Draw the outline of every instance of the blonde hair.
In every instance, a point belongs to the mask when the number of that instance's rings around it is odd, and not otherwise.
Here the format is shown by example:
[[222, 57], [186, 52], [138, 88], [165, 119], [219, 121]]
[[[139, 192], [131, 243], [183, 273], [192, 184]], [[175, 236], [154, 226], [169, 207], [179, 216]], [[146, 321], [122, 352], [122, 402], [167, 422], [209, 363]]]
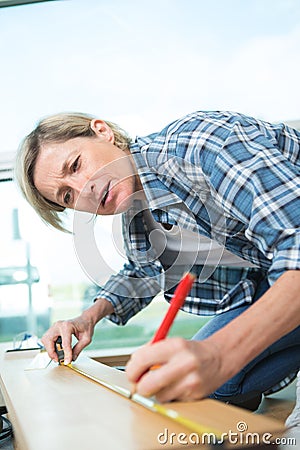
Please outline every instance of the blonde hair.
[[[15, 178], [24, 196], [29, 203], [35, 210], [44, 222], [61, 231], [68, 231], [63, 227], [62, 214], [65, 208], [49, 200], [42, 196], [35, 186], [33, 178], [36, 162], [42, 146], [49, 143], [58, 142], [64, 142], [70, 139], [81, 137], [95, 137], [96, 135], [90, 126], [91, 121], [94, 117], [86, 114], [78, 113], [62, 113], [46, 117], [41, 120], [33, 131], [22, 141], [17, 154], [15, 169]], [[129, 148], [131, 140], [127, 133], [117, 125], [111, 122], [105, 121], [114, 133], [114, 144], [124, 150]]]

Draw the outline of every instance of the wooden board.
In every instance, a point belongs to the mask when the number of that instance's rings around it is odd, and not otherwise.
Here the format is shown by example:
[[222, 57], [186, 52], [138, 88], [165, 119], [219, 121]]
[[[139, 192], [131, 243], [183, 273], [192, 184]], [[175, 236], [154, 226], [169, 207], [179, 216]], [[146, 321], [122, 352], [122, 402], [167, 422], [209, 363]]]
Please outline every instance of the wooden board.
[[[191, 431], [158, 414], [154, 413], [64, 366], [59, 366], [52, 362], [48, 369], [25, 371], [37, 351], [5, 353], [3, 343], [0, 347], [0, 362], [1, 388], [14, 429], [18, 450], [92, 450], [99, 448], [110, 450], [121, 448], [125, 450], [152, 450], [164, 448], [195, 448], [195, 445], [189, 445]], [[282, 424], [272, 419], [252, 414], [250, 412], [208, 399], [201, 401], [186, 403], [174, 402], [167, 406], [206, 426], [217, 428], [222, 432], [237, 431], [237, 423], [244, 422], [247, 426], [247, 432], [279, 434], [282, 430]], [[124, 373], [83, 356], [76, 363], [77, 367], [99, 378], [128, 388], [128, 382]], [[178, 444], [178, 435], [185, 432], [187, 444]], [[166, 429], [168, 434], [167, 442], [161, 443], [166, 438]], [[171, 432], [176, 434], [170, 438]], [[200, 448], [207, 448], [204, 444]]]

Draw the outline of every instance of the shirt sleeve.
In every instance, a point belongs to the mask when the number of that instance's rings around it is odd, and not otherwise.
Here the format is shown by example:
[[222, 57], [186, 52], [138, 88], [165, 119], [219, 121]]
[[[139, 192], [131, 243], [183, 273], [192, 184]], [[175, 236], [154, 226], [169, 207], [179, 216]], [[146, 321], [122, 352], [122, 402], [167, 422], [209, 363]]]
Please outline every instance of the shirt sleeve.
[[287, 270], [300, 270], [300, 177], [299, 162], [287, 156], [299, 154], [299, 140], [279, 139], [275, 132], [271, 133], [267, 128], [264, 130], [242, 117], [235, 120], [230, 126], [221, 124], [214, 130], [216, 145], [204, 145], [199, 154], [199, 162], [217, 203], [225, 212], [228, 217], [236, 220], [244, 225], [243, 230], [246, 238], [254, 244], [265, 256], [270, 262], [268, 274], [270, 283], [274, 282]]
[[96, 298], [104, 298], [109, 301], [110, 301], [114, 308], [114, 312], [106, 318], [119, 325], [125, 325], [131, 317], [132, 317], [148, 305], [161, 290], [160, 279], [160, 273], [154, 274], [153, 272], [150, 277], [144, 270], [135, 266], [130, 260], [117, 275], [111, 276], [103, 288], [98, 293]]

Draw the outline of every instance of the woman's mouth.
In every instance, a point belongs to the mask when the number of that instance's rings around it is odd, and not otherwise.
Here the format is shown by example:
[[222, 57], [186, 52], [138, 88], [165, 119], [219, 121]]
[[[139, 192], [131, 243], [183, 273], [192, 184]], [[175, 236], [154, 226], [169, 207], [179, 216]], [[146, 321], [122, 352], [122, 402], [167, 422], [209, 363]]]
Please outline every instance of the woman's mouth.
[[105, 189], [101, 198], [101, 199], [100, 203], [102, 207], [104, 207], [107, 199], [108, 197], [110, 186], [111, 183], [109, 182]]

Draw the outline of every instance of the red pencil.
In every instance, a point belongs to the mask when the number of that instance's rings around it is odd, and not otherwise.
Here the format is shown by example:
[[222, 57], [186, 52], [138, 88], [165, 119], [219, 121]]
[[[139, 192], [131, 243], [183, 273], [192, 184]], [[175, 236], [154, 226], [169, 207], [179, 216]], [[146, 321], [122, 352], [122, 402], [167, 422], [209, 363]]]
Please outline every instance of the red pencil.
[[152, 344], [166, 338], [169, 331], [179, 310], [182, 306], [189, 292], [196, 277], [192, 273], [188, 273], [182, 278], [175, 291], [169, 307], [165, 316], [160, 326], [151, 341]]
[[[187, 273], [181, 280], [176, 288], [168, 309], [164, 318], [160, 326], [154, 336], [150, 342], [152, 344], [161, 340], [165, 339], [170, 329], [179, 310], [183, 304], [189, 292], [196, 277], [192, 273]], [[150, 368], [150, 370], [154, 370], [159, 368], [159, 365], [155, 365]], [[135, 392], [135, 387], [134, 385], [130, 395], [130, 399]], [[146, 372], [144, 372], [137, 381], [138, 382]]]

